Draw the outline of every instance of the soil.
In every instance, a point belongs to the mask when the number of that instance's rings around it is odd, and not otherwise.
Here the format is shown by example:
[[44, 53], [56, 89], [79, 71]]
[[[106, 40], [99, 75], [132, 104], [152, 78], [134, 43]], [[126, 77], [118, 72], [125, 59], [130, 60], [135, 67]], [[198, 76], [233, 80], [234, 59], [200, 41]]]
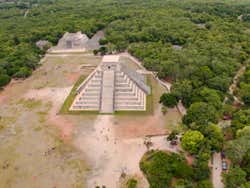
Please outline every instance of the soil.
[[[164, 88], [158, 85], [157, 81], [153, 82], [154, 96], [154, 113], [150, 115], [139, 116], [123, 115], [63, 115], [58, 113], [62, 105], [74, 84], [81, 75], [88, 75], [100, 62], [101, 58], [89, 55], [76, 54], [72, 55], [68, 54], [67, 56], [53, 55], [46, 56], [41, 67], [34, 71], [31, 77], [23, 81], [13, 81], [0, 92], [0, 126], [1, 124], [0, 135], [1, 140], [0, 147], [0, 187], [29, 187], [33, 188], [42, 187], [58, 187], [62, 188], [77, 187], [94, 187], [97, 185], [113, 188], [119, 187], [121, 182], [121, 174], [138, 177], [140, 186], [144, 188], [148, 187], [148, 183], [142, 174], [139, 168], [139, 161], [148, 148], [144, 144], [145, 136], [150, 135], [164, 134], [177, 127], [182, 117], [176, 109], [169, 109], [166, 115], [162, 115], [158, 101], [160, 95], [164, 92]], [[153, 144], [152, 149], [162, 149], [177, 152], [179, 147], [173, 147], [166, 141], [165, 136], [157, 136], [151, 138]], [[83, 67], [84, 63], [93, 66]]]

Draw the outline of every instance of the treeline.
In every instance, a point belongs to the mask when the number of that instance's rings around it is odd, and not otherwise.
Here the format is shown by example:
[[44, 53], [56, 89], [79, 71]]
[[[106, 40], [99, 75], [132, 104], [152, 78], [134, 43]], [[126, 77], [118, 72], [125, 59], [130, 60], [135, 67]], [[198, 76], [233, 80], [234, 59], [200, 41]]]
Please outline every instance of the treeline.
[[[105, 0], [101, 2], [94, 1], [60, 0], [48, 0], [44, 1], [28, 0], [11, 3], [0, 3], [0, 25], [1, 23], [0, 32], [0, 87], [7, 85], [11, 78], [27, 78], [37, 66], [41, 56], [46, 52], [36, 47], [35, 43], [40, 40], [46, 40], [55, 45], [65, 32], [72, 32], [81, 31], [85, 33], [90, 37], [94, 35], [99, 30], [103, 29], [110, 23], [115, 20], [124, 19], [130, 15], [125, 11], [120, 10], [131, 5], [124, 3], [123, 7], [119, 7], [122, 1], [120, 2], [114, 3], [110, 0]], [[28, 14], [24, 16], [28, 8], [29, 10]]]

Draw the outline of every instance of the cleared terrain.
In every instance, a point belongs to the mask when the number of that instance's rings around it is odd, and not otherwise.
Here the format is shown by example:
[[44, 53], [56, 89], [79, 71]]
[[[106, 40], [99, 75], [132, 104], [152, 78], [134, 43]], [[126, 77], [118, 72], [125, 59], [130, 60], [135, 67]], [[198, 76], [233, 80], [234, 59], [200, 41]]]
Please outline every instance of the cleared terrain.
[[[4, 90], [0, 92], [0, 136], [1, 140], [0, 147], [0, 187], [90, 187], [106, 185], [108, 187], [120, 187], [120, 177], [123, 172], [130, 176], [136, 176], [143, 187], [147, 184], [139, 169], [139, 161], [141, 157], [147, 149], [143, 143], [146, 135], [158, 135], [167, 134], [171, 129], [176, 128], [181, 120], [181, 116], [175, 108], [169, 109], [166, 115], [162, 115], [160, 103], [158, 103], [159, 97], [165, 90], [154, 78], [150, 78], [153, 91], [153, 113], [149, 115], [129, 115], [123, 114], [119, 115], [93, 115], [89, 114], [79, 115], [67, 115], [59, 113], [61, 107], [76, 81], [82, 76], [87, 76], [98, 64], [101, 60], [101, 57], [96, 57], [89, 54], [78, 54], [56, 55], [50, 54], [42, 60], [43, 64], [35, 71], [31, 77], [25, 80], [13, 81]], [[165, 140], [165, 136], [152, 138], [154, 148], [167, 149], [171, 149]], [[122, 61], [131, 67], [138, 68], [132, 61], [123, 57]]]

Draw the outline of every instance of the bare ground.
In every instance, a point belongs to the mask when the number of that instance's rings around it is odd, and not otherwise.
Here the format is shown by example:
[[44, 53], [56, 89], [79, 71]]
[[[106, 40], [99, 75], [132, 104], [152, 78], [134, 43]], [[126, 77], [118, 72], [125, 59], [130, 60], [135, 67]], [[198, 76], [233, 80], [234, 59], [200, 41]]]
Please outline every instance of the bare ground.
[[[146, 116], [127, 116], [65, 115], [57, 114], [60, 108], [75, 82], [81, 74], [88, 75], [100, 61], [100, 57], [78, 55], [74, 54], [65, 56], [47, 56], [42, 66], [35, 71], [31, 77], [23, 81], [12, 81], [4, 90], [0, 92], [0, 124], [1, 125], [0, 134], [1, 141], [0, 146], [0, 187], [36, 187], [63, 187], [67, 188], [72, 187], [94, 187], [94, 185], [106, 185], [106, 187], [115, 188], [120, 186], [120, 178], [122, 171], [129, 175], [136, 176], [139, 180], [139, 185], [144, 188], [148, 186], [146, 181], [139, 169], [139, 161], [141, 157], [147, 149], [143, 143], [145, 136], [151, 134], [159, 134], [166, 133], [177, 126], [181, 116], [176, 109], [169, 109], [167, 114], [163, 116], [160, 111], [160, 106], [158, 103], [159, 95], [165, 90], [153, 82], [154, 96], [154, 114]], [[154, 148], [164, 149], [176, 151], [176, 148], [171, 148], [165, 140], [164, 136], [152, 138]], [[125, 60], [123, 61], [127, 63], [132, 63]], [[86, 64], [94, 66], [83, 66]]]

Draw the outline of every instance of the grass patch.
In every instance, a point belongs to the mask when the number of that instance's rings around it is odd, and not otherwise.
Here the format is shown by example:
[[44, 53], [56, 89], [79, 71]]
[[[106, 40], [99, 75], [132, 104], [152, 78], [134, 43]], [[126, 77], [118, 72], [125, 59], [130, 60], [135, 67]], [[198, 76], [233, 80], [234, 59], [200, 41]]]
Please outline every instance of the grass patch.
[[4, 125], [0, 124], [0, 131], [1, 131], [6, 127]]
[[29, 99], [25, 100], [26, 99], [22, 99], [17, 103], [21, 104], [26, 108], [30, 110], [36, 108], [40, 107], [42, 105], [42, 101], [40, 100]]
[[133, 178], [131, 178], [127, 181], [126, 186], [127, 184], [127, 188], [137, 188], [137, 180]]
[[70, 93], [66, 99], [59, 112], [61, 114], [97, 114], [100, 112], [96, 111], [71, 111], [69, 110], [77, 94], [77, 91], [76, 91], [80, 84], [85, 80], [86, 76], [81, 76], [75, 84], [72, 89]]

